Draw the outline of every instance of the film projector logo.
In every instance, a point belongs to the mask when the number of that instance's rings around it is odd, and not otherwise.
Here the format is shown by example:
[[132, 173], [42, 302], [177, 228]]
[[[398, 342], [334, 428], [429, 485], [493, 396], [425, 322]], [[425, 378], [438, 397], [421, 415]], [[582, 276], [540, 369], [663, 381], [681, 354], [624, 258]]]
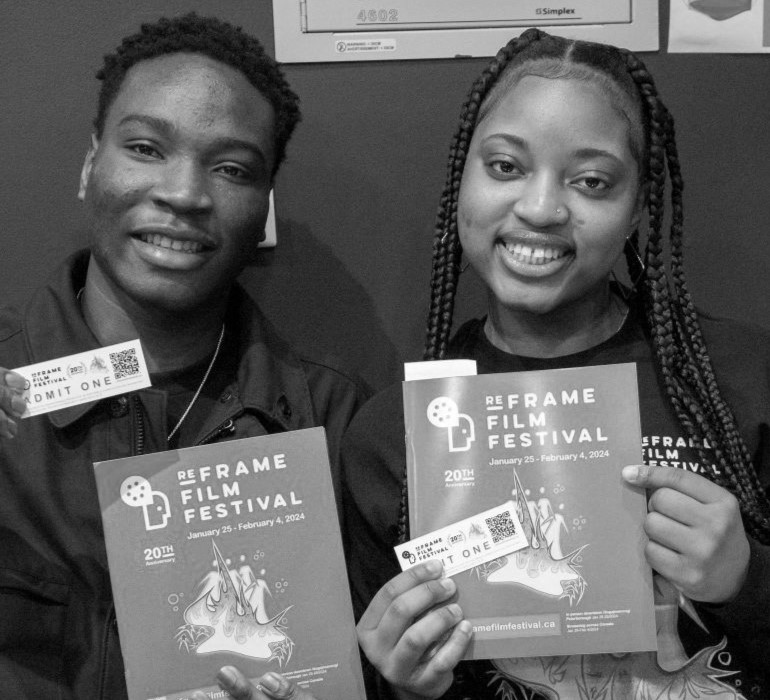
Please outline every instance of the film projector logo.
[[472, 418], [466, 414], [460, 413], [457, 403], [451, 397], [441, 396], [432, 400], [427, 407], [427, 417], [429, 422], [436, 427], [447, 431], [448, 452], [461, 452], [469, 450], [476, 438], [475, 433], [475, 426]]

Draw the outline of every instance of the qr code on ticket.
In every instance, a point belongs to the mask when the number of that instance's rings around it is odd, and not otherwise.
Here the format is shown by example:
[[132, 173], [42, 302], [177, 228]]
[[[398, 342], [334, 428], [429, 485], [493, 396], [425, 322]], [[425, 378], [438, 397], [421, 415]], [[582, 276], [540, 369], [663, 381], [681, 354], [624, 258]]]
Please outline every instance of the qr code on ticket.
[[140, 367], [136, 352], [136, 348], [130, 348], [117, 352], [109, 353], [109, 357], [115, 376], [116, 380], [132, 377], [140, 373]]
[[485, 521], [490, 531], [492, 537], [493, 543], [497, 543], [504, 539], [512, 537], [516, 535], [516, 529], [512, 518], [509, 511], [506, 511], [485, 519]]

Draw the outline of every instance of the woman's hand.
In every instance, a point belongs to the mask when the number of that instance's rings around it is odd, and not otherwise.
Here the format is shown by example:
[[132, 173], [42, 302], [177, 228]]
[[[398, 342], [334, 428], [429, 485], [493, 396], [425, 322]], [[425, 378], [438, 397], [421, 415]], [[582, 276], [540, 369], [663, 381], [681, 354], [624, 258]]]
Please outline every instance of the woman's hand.
[[13, 438], [17, 433], [18, 427], [15, 420], [19, 418], [26, 409], [26, 403], [22, 396], [27, 381], [20, 375], [0, 367], [0, 437]]
[[429, 561], [417, 565], [396, 576], [380, 589], [359, 621], [357, 628], [360, 646], [369, 660], [402, 697], [438, 698], [446, 692], [453, 680], [453, 669], [462, 657], [470, 641], [472, 629], [470, 623], [464, 619], [460, 606], [448, 600], [456, 593], [455, 583], [450, 579], [442, 577], [443, 569], [438, 561]]
[[649, 492], [648, 507], [644, 528], [649, 538], [645, 551], [649, 564], [689, 598], [696, 601], [716, 603], [725, 602], [735, 597], [742, 587], [748, 567], [750, 552], [737, 500], [731, 493], [700, 475], [671, 467], [628, 466], [623, 469], [623, 476], [628, 483], [646, 488]]
[[[217, 675], [217, 680], [221, 689], [225, 691], [235, 700], [316, 700], [312, 694], [275, 672], [267, 672], [258, 679], [255, 687], [238, 669], [232, 666], [224, 666]], [[193, 700], [208, 700], [205, 694], [199, 691], [192, 695]]]

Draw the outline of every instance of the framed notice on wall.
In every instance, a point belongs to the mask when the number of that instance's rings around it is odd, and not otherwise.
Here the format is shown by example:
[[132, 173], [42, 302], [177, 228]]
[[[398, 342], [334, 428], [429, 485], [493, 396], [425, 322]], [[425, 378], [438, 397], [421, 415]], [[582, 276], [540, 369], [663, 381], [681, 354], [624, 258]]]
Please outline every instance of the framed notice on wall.
[[440, 58], [463, 56], [491, 56], [512, 37], [531, 26], [568, 37], [614, 44], [636, 51], [656, 51], [659, 47], [658, 0], [457, 0], [273, 0], [276, 56], [280, 62], [310, 62]]
[[672, 0], [670, 7], [669, 52], [721, 53], [770, 53], [770, 0]]

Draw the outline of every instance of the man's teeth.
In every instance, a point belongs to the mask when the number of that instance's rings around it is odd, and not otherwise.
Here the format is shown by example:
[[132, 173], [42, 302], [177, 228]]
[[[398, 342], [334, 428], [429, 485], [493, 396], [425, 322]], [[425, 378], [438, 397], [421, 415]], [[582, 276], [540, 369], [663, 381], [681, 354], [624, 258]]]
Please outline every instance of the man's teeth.
[[514, 244], [506, 244], [506, 249], [518, 262], [535, 265], [542, 265], [554, 260], [558, 259], [566, 255], [566, 251], [561, 249], [541, 247], [535, 247], [519, 243]]
[[167, 237], [157, 233], [142, 233], [140, 237], [143, 242], [160, 247], [170, 249], [174, 251], [188, 253], [196, 253], [201, 252], [205, 247], [201, 244], [193, 241], [183, 240], [178, 240]]

